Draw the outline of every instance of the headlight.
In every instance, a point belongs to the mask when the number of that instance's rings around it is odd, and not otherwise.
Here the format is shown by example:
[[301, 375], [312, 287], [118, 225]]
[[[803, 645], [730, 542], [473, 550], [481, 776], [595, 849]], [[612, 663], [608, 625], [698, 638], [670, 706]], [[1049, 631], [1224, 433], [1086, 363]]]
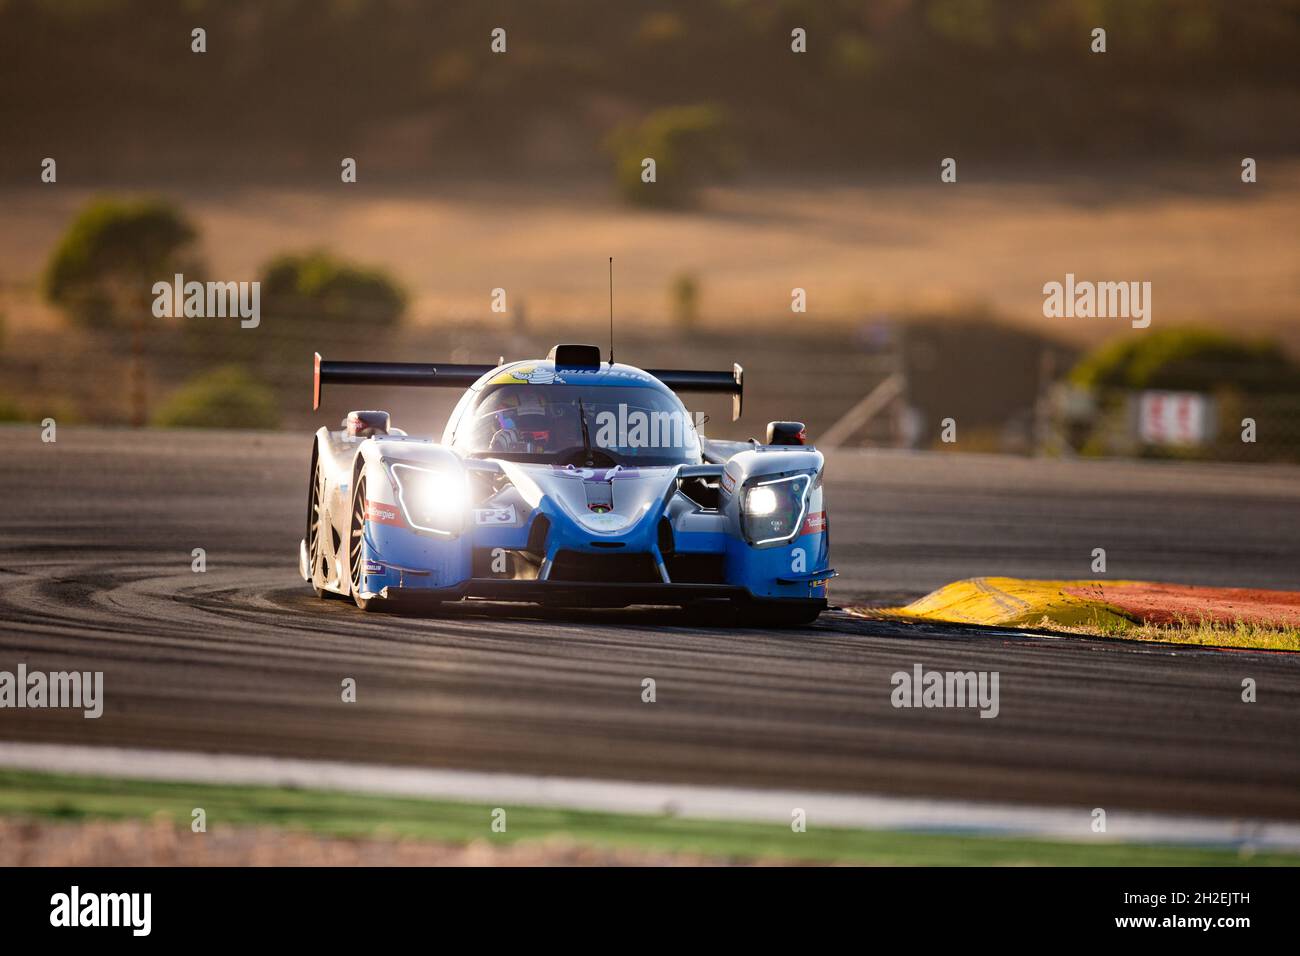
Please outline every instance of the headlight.
[[390, 466], [397, 488], [398, 500], [408, 524], [415, 529], [445, 535], [453, 535], [462, 531], [468, 504], [468, 489], [464, 474], [458, 471], [432, 469], [399, 463]]
[[748, 514], [756, 516], [766, 516], [772, 514], [778, 506], [778, 498], [775, 492], [765, 485], [750, 489], [747, 497], [746, 508]]
[[800, 474], [784, 477], [759, 479], [747, 486], [742, 501], [742, 524], [747, 540], [753, 545], [764, 545], [789, 541], [799, 532], [806, 516], [808, 495], [813, 484], [813, 475]]

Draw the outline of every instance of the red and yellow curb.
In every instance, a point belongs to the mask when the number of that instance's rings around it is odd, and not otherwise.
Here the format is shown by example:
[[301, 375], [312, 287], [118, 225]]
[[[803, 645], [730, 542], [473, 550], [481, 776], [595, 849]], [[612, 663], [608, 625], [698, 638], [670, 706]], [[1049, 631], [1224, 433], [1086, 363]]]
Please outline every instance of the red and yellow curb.
[[1300, 628], [1300, 591], [1202, 587], [1137, 581], [1059, 580], [1031, 580], [1002, 577], [979, 577], [951, 583], [900, 609], [849, 609], [860, 615], [979, 625], [1036, 626], [1046, 623], [1075, 627], [1120, 628], [1135, 624], [1172, 625], [1185, 622], [1289, 628]]

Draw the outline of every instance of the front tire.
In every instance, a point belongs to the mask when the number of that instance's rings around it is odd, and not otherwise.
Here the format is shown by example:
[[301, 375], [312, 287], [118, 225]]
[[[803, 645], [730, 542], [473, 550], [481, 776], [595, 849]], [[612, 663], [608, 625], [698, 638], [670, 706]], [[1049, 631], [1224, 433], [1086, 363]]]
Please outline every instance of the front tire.
[[363, 611], [373, 611], [379, 606], [381, 599], [362, 597], [363, 580], [363, 572], [366, 560], [365, 541], [366, 478], [360, 474], [354, 484], [348, 540], [348, 559], [352, 598], [357, 607]]
[[307, 557], [310, 583], [317, 598], [325, 599], [332, 593], [316, 582], [321, 564], [321, 551], [323, 539], [323, 497], [322, 490], [323, 478], [318, 460], [313, 466], [309, 499], [307, 535]]

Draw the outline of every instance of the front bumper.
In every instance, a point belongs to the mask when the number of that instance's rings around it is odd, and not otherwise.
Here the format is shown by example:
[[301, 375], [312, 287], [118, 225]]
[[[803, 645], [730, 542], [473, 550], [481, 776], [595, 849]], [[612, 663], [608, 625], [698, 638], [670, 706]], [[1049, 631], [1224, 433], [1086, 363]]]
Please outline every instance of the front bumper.
[[[529, 603], [560, 607], [625, 607], [634, 605], [682, 607], [722, 601], [740, 604], [757, 600], [745, 587], [710, 584], [614, 583], [473, 578], [458, 586], [444, 589], [383, 587], [375, 596], [394, 600], [455, 601], [466, 599]], [[811, 608], [826, 609], [827, 601], [823, 598], [781, 598], [779, 603]], [[764, 598], [764, 603], [777, 603]]]

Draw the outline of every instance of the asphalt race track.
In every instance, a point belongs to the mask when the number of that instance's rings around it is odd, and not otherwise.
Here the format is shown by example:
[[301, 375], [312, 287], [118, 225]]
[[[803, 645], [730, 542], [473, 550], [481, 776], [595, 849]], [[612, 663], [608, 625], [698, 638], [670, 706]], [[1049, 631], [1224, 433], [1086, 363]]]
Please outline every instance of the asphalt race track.
[[[0, 669], [104, 670], [106, 705], [101, 720], [50, 710], [0, 710], [0, 739], [229, 752], [556, 775], [927, 796], [1300, 820], [1300, 655], [1210, 651], [950, 627], [882, 624], [830, 612], [813, 628], [790, 632], [701, 629], [676, 612], [453, 608], [434, 618], [362, 613], [343, 600], [317, 600], [296, 575], [311, 436], [60, 428], [56, 444], [42, 444], [38, 426], [1, 428]], [[828, 486], [833, 558], [842, 575], [832, 597], [841, 603], [911, 599], [946, 581], [981, 574], [1087, 578], [1093, 547], [1107, 549], [1108, 577], [1283, 588], [1300, 588], [1300, 472], [1285, 468], [1065, 462], [891, 453], [844, 453], [831, 459]], [[919, 663], [928, 669], [999, 671], [1001, 700], [996, 720], [958, 709], [893, 709], [889, 675]], [[356, 678], [358, 702], [340, 702], [340, 681]], [[1240, 701], [1242, 678], [1257, 680], [1258, 703]], [[640, 700], [645, 676], [657, 681], [657, 703]], [[206, 549], [207, 572], [191, 571], [193, 548]]]

